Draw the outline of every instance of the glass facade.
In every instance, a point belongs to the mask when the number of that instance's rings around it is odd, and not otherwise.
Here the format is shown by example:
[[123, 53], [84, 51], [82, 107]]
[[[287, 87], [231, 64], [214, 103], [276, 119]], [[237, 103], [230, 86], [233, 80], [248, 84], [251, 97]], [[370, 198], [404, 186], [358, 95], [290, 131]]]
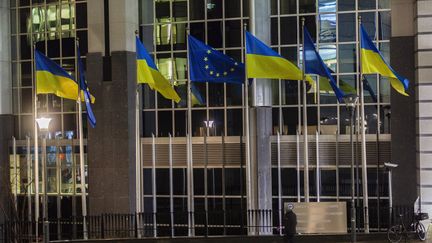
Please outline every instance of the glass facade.
[[[249, 0], [139, 0], [139, 31], [144, 44], [154, 57], [161, 73], [173, 83], [183, 101], [177, 104], [164, 98], [143, 84], [142, 118], [143, 126], [143, 166], [144, 212], [170, 212], [170, 191], [173, 190], [174, 214], [187, 211], [187, 179], [186, 156], [175, 154], [176, 163], [172, 171], [173, 184], [169, 184], [170, 175], [167, 152], [159, 152], [166, 148], [166, 137], [172, 136], [176, 143], [175, 152], [184, 152], [187, 132], [187, 67], [186, 30], [192, 35], [240, 62], [244, 59], [242, 25], [249, 22]], [[25, 138], [33, 136], [33, 79], [32, 44], [71, 73], [75, 75], [75, 40], [79, 38], [83, 61], [87, 52], [87, 0], [11, 0], [12, 33], [13, 105], [17, 143], [16, 157], [10, 157], [12, 189], [23, 200], [31, 189], [32, 171], [33, 151], [28, 151]], [[240, 217], [229, 222], [219, 220], [222, 212], [230, 212], [233, 216], [246, 209], [245, 166], [243, 127], [245, 103], [243, 86], [231, 84], [195, 83], [205, 102], [191, 106], [192, 116], [194, 201], [196, 217], [196, 235], [204, 234], [201, 213], [206, 212], [215, 218], [213, 225], [240, 225]], [[360, 15], [368, 32], [374, 39], [388, 61], [389, 55], [391, 26], [389, 0], [270, 0], [270, 46], [284, 57], [301, 66], [301, 19], [305, 17], [305, 23], [324, 61], [333, 71], [337, 82], [346, 82], [355, 88], [359, 86], [356, 49], [359, 38], [356, 29], [356, 20]], [[333, 94], [309, 88], [307, 95], [308, 129], [314, 138], [309, 140], [312, 159], [309, 172], [311, 201], [349, 201], [351, 177], [347, 154], [350, 148], [347, 138], [350, 131], [349, 117], [344, 104], [338, 104]], [[301, 164], [302, 146], [296, 139], [303, 140], [299, 131], [302, 121], [302, 87], [297, 80], [269, 80], [272, 92], [272, 176], [273, 212], [277, 212], [280, 187], [283, 201], [304, 200], [303, 168], [296, 165]], [[50, 95], [38, 95], [38, 112], [54, 119], [51, 125], [47, 150], [48, 180], [48, 193], [52, 207], [60, 208], [61, 214], [52, 213], [58, 217], [80, 215], [80, 182], [78, 150], [76, 138], [77, 110], [75, 102]], [[377, 168], [377, 160], [372, 157], [387, 158], [388, 154], [376, 152], [375, 146], [389, 152], [391, 107], [389, 83], [375, 75], [366, 76], [371, 89], [365, 92], [366, 131], [368, 142], [368, 170], [370, 205], [375, 205], [379, 199], [382, 206], [388, 203], [387, 181], [383, 167]], [[175, 235], [187, 235], [187, 218], [173, 217], [177, 227]], [[277, 166], [276, 133], [282, 136], [282, 167]], [[238, 234], [234, 227], [229, 231], [216, 230], [209, 234]], [[158, 155], [152, 154], [150, 142], [154, 134]], [[169, 224], [169, 217], [157, 219], [158, 224]], [[148, 160], [153, 155], [158, 158], [154, 168]], [[205, 126], [210, 120], [214, 125], [211, 129]], [[370, 213], [372, 229], [374, 220], [375, 214]], [[170, 232], [159, 231], [158, 235], [169, 235]], [[282, 177], [280, 186], [277, 179], [279, 171]], [[375, 134], [382, 142], [376, 142]], [[374, 178], [379, 178], [379, 185]]]
[[[15, 120], [16, 156], [14, 156], [12, 145], [10, 153], [10, 170], [12, 186], [12, 191], [17, 197], [18, 210], [22, 219], [27, 217], [27, 203], [30, 202], [34, 211], [34, 195], [35, 191], [34, 180], [34, 117], [34, 75], [33, 46], [63, 67], [66, 71], [75, 76], [76, 53], [75, 42], [79, 38], [81, 54], [84, 62], [87, 51], [87, 1], [83, 0], [10, 0], [11, 28], [12, 80], [13, 96], [13, 113]], [[79, 148], [77, 139], [77, 107], [75, 101], [59, 98], [54, 95], [38, 95], [37, 109], [39, 116], [52, 118], [48, 134], [40, 134], [40, 138], [47, 137], [46, 156], [47, 174], [46, 178], [49, 214], [49, 218], [53, 219], [62, 218], [66, 219], [81, 215], [81, 175], [79, 165]], [[39, 181], [40, 195], [43, 195], [42, 178], [42, 169], [40, 169]], [[39, 169], [43, 165], [42, 147], [39, 147]], [[52, 234], [60, 234], [60, 230], [55, 229]], [[27, 137], [32, 139], [27, 141]]]
[[[183, 100], [178, 104], [168, 101], [144, 85], [143, 116], [144, 137], [162, 138], [171, 135], [175, 138], [187, 136], [187, 96], [186, 31], [189, 26], [190, 34], [239, 61], [243, 61], [242, 40], [242, 26], [249, 21], [249, 1], [233, 0], [151, 0], [141, 1], [140, 24], [141, 39], [154, 56], [160, 71], [172, 82]], [[389, 1], [373, 0], [271, 0], [271, 47], [284, 57], [302, 67], [301, 19], [305, 18], [305, 23], [325, 63], [334, 73], [335, 81], [347, 83], [355, 88], [359, 87], [356, 50], [358, 41], [356, 21], [360, 15], [369, 34], [383, 53], [388, 62], [391, 26]], [[317, 145], [314, 137], [310, 139], [310, 161], [309, 182], [311, 201], [349, 201], [351, 190], [350, 158], [347, 154], [350, 150], [348, 136], [350, 132], [349, 116], [344, 103], [339, 105], [333, 93], [309, 89], [307, 95], [308, 130], [310, 135], [318, 134]], [[278, 209], [278, 190], [281, 186], [283, 201], [304, 200], [302, 146], [295, 142], [296, 137], [302, 141], [302, 136], [297, 137], [302, 121], [302, 87], [297, 80], [269, 80], [272, 91], [272, 135], [279, 133], [287, 140], [281, 144], [282, 149], [292, 149], [298, 157], [282, 157], [282, 168], [277, 167], [275, 142], [272, 143], [273, 181], [273, 211]], [[205, 100], [205, 104], [192, 104], [192, 136], [197, 137], [224, 137], [238, 141], [243, 134], [244, 95], [242, 86], [229, 84], [195, 83]], [[194, 194], [195, 212], [203, 211], [238, 210], [247, 207], [242, 199], [245, 195], [244, 186], [244, 158], [226, 168], [222, 156], [210, 165], [200, 157], [193, 159]], [[387, 80], [379, 80], [379, 75], [367, 75], [366, 78], [371, 88], [365, 91], [365, 121], [368, 144], [368, 156], [378, 156], [383, 161], [379, 149], [375, 150], [378, 139], [389, 145], [390, 123], [390, 86]], [[169, 210], [169, 186], [162, 182], [169, 181], [169, 171], [164, 161], [158, 160], [155, 168], [144, 162], [144, 205], [147, 212]], [[388, 203], [387, 182], [382, 165], [377, 169], [377, 161], [368, 157], [368, 184], [371, 208], [376, 208], [378, 197], [382, 206]], [[186, 161], [183, 168], [174, 167], [174, 201], [179, 210], [186, 210]], [[192, 149], [211, 154], [221, 150], [210, 150], [200, 142]], [[376, 211], [371, 210], [371, 228], [376, 227]], [[216, 124], [214, 129], [205, 129], [206, 121], [212, 121]], [[282, 185], [278, 184], [277, 176], [279, 168], [282, 176]], [[153, 201], [157, 201], [157, 209], [152, 209]], [[150, 186], [156, 183], [156, 193]], [[322, 166], [316, 164], [319, 159]], [[163, 146], [156, 142], [156, 147]], [[299, 169], [295, 163], [301, 164]]]

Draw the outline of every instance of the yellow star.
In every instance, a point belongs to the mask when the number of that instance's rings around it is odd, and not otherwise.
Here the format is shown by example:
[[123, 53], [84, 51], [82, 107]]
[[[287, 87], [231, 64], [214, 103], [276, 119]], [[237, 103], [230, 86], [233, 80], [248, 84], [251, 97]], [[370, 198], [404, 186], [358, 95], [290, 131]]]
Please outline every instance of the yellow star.
[[233, 71], [236, 69], [232, 68], [230, 70], [231, 72], [235, 72]]
[[219, 77], [221, 75], [218, 73], [216, 73], [216, 77]]
[[224, 72], [223, 75], [226, 76], [227, 74], [227, 72]]
[[209, 65], [205, 65], [205, 69], [209, 69]]
[[204, 57], [204, 61], [208, 61], [208, 58], [206, 57]]
[[212, 52], [209, 50], [207, 50], [207, 54], [210, 54]]
[[213, 75], [214, 72], [212, 71], [210, 71], [210, 75]]

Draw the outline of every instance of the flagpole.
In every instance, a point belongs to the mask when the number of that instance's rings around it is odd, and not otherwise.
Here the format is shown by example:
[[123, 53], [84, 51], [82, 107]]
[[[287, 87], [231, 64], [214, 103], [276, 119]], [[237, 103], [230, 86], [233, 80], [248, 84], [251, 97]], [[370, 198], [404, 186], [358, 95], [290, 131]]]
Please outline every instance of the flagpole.
[[[188, 125], [187, 144], [188, 162], [187, 160], [188, 165], [187, 167], [188, 171], [187, 175], [188, 193], [188, 236], [194, 236], [195, 232], [194, 231], [194, 209], [193, 186], [193, 169], [192, 146], [192, 113], [191, 106], [192, 108], [191, 99], [191, 86], [190, 71], [190, 67], [189, 58], [188, 57], [187, 65], [187, 75], [188, 81], [187, 85], [188, 117]], [[190, 27], [188, 26], [186, 30], [187, 34], [186, 38], [187, 40], [187, 58], [189, 55], [189, 44], [188, 37], [190, 34]]]
[[[250, 123], [249, 116], [249, 84], [247, 75], [246, 54], [246, 36], [247, 24], [246, 21], [243, 25], [244, 46], [245, 74], [245, 105], [244, 103], [245, 109], [245, 125], [246, 141], [245, 145], [246, 149], [245, 153], [246, 163], [246, 175], [247, 197], [247, 209], [248, 211], [252, 209], [252, 203], [251, 199], [252, 195], [251, 174], [251, 169], [250, 146], [250, 126], [249, 121]], [[248, 216], [248, 226], [250, 226], [249, 218]]]
[[[369, 225], [368, 200], [368, 196], [367, 183], [368, 185], [367, 176], [367, 168], [366, 147], [365, 124], [364, 96], [364, 92], [362, 79], [361, 56], [360, 47], [361, 49], [360, 43], [361, 39], [358, 44], [359, 48], [357, 48], [358, 52], [359, 60], [358, 68], [359, 66], [359, 75], [360, 93], [361, 127], [361, 149], [362, 157], [361, 155], [362, 161], [362, 183], [363, 199], [364, 221], [364, 229], [365, 233], [369, 233]], [[361, 24], [362, 19], [360, 15], [358, 18], [359, 25], [358, 26], [358, 35], [360, 38]]]
[[[81, 53], [76, 53], [77, 57], [76, 56], [75, 60], [76, 80], [77, 78], [79, 88], [78, 89], [78, 97], [77, 101], [79, 110], [79, 115], [78, 113], [79, 119], [78, 118], [79, 125], [79, 139], [80, 163], [81, 185], [81, 193], [82, 205], [83, 227], [83, 237], [86, 241], [88, 239], [87, 224], [86, 225], [87, 210], [87, 206], [85, 182], [84, 154], [83, 133], [82, 111], [81, 92], [81, 86], [79, 76], [79, 69], [77, 63], [77, 59], [79, 54]], [[76, 48], [80, 47], [79, 46], [79, 40], [80, 39], [76, 38]]]
[[[138, 214], [142, 212], [142, 199], [141, 176], [141, 156], [140, 133], [140, 109], [139, 86], [138, 81], [136, 85], [135, 114], [135, 153], [135, 184], [136, 188], [135, 189], [136, 193], [135, 197], [136, 201], [136, 205], [135, 209], [137, 219], [141, 219]], [[142, 231], [138, 230], [138, 238], [141, 238], [141, 232]], [[138, 37], [138, 29], [135, 32], [136, 37]], [[137, 220], [138, 226], [140, 226], [140, 220]]]
[[302, 70], [303, 92], [303, 126], [304, 148], [304, 190], [305, 202], [309, 202], [309, 171], [308, 150], [308, 138], [307, 123], [308, 125], [307, 118], [307, 100], [306, 94], [307, 85], [306, 87], [305, 65], [305, 61], [304, 40], [304, 33], [305, 19], [303, 16], [301, 20], [302, 22], [302, 34], [303, 50], [302, 54], [303, 58]]
[[39, 148], [38, 141], [38, 125], [36, 120], [37, 118], [37, 89], [36, 70], [35, 66], [36, 66], [35, 54], [34, 54], [36, 50], [36, 45], [34, 41], [33, 43], [33, 58], [34, 64], [33, 62], [34, 77], [33, 75], [34, 81], [34, 141], [35, 139], [34, 146], [34, 152], [35, 160], [34, 158], [35, 180], [35, 222], [36, 220], [35, 229], [36, 241], [38, 241], [38, 236], [39, 232], [38, 228], [39, 214], [39, 207], [40, 203], [39, 192], [39, 153], [38, 146]]

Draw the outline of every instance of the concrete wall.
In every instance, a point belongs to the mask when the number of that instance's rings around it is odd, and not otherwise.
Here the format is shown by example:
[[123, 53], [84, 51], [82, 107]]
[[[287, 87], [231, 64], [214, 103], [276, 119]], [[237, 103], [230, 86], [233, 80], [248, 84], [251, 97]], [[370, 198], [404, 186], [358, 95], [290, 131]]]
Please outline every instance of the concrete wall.
[[10, 51], [11, 47], [10, 38], [10, 18], [9, 1], [0, 1], [0, 207], [0, 223], [3, 221], [5, 216], [1, 210], [3, 209], [8, 210], [8, 205], [9, 199], [7, 191], [10, 187], [6, 186], [9, 181], [9, 152], [8, 145], [13, 133], [14, 129], [12, 113], [12, 96], [11, 55]]
[[[109, 23], [104, 20], [104, 0], [96, 0], [90, 4], [95, 7], [88, 13], [89, 41], [89, 52], [87, 56], [87, 78], [89, 82], [89, 86], [96, 98], [94, 109], [98, 122], [95, 129], [89, 129], [88, 144], [89, 178], [89, 215], [113, 212], [120, 213], [128, 213], [135, 212], [135, 100], [136, 78], [135, 37], [134, 31], [138, 29], [138, 0], [109, 0]], [[110, 58], [111, 64], [111, 80], [104, 80], [103, 69], [104, 56]], [[109, 29], [109, 38], [105, 38], [105, 32], [100, 30], [105, 29], [107, 24]]]

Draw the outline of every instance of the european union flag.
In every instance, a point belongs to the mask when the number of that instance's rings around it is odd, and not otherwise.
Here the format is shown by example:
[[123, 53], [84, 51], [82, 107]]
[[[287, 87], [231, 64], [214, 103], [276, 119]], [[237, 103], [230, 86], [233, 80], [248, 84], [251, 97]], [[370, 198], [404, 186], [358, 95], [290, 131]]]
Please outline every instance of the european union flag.
[[245, 68], [243, 63], [237, 62], [233, 59], [198, 40], [190, 35], [188, 37], [189, 59], [190, 77], [191, 81], [200, 82], [233, 83], [237, 84], [241, 84], [244, 82], [245, 74]]
[[77, 48], [77, 52], [79, 76], [79, 86], [82, 91], [84, 95], [84, 99], [86, 104], [88, 121], [93, 128], [96, 126], [96, 119], [91, 107], [91, 97], [88, 86], [87, 87], [87, 82], [85, 78], [85, 73], [83, 64], [80, 55], [80, 51], [78, 45]]

